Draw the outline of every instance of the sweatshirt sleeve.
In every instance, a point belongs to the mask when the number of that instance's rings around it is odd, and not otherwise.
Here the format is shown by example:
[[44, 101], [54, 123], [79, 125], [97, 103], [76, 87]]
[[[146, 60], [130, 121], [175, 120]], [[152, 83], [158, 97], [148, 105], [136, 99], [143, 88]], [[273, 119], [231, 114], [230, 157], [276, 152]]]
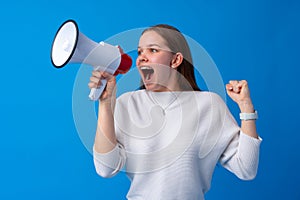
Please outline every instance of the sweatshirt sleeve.
[[259, 153], [260, 145], [262, 140], [261, 138], [257, 139], [252, 137], [245, 134], [240, 130], [232, 139], [220, 158], [220, 162], [222, 166], [232, 172], [241, 179], [245, 180], [249, 180], [254, 179], [257, 173], [258, 166], [259, 160]]
[[249, 180], [254, 179], [257, 173], [259, 158], [260, 145], [262, 140], [261, 138], [254, 138], [243, 133], [237, 123], [235, 119], [232, 115], [224, 101], [218, 96], [215, 100], [218, 106], [217, 111], [222, 116], [222, 123], [218, 123], [221, 127], [221, 137], [222, 149], [219, 160], [220, 164], [225, 168], [233, 173], [241, 179], [245, 180]]
[[125, 152], [123, 147], [119, 142], [110, 152], [104, 153], [100, 153], [96, 152], [95, 148], [93, 148], [93, 152], [94, 164], [97, 174], [105, 178], [107, 178], [111, 177], [115, 175], [121, 170], [124, 165], [126, 159]]

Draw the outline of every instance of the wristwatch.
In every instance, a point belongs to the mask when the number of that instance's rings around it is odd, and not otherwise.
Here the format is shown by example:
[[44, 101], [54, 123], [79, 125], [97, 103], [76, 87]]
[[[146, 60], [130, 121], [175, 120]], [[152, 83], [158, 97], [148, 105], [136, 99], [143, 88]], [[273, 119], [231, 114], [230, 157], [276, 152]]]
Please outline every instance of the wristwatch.
[[258, 119], [258, 114], [256, 110], [255, 111], [254, 113], [240, 113], [240, 119], [243, 120], [247, 121], [248, 120], [254, 120]]

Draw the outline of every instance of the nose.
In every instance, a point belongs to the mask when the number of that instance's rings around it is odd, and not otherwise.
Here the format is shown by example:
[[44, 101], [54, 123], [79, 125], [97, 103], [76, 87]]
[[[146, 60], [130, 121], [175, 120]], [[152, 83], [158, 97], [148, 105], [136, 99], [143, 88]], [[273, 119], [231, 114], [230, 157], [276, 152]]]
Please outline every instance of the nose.
[[136, 63], [137, 61], [137, 65], [141, 65], [140, 64], [148, 62], [148, 59], [145, 53], [146, 52], [142, 52], [142, 54], [141, 52], [137, 58]]

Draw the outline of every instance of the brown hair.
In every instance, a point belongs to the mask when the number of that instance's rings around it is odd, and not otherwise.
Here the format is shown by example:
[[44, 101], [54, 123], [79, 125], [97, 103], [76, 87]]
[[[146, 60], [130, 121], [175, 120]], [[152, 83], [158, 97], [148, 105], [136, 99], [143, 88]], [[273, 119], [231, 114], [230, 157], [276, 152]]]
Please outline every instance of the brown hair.
[[[191, 54], [190, 49], [187, 42], [185, 38], [180, 31], [176, 28], [172, 26], [165, 24], [159, 24], [154, 26], [153, 26], [146, 29], [142, 32], [142, 36], [145, 32], [150, 31], [154, 31], [160, 35], [166, 41], [166, 45], [170, 48], [173, 53], [175, 53], [179, 52], [183, 54], [183, 60], [181, 64], [177, 67], [177, 71], [183, 76], [179, 81], [181, 89], [185, 90], [189, 90], [200, 91], [200, 89], [197, 84], [196, 81], [194, 72], [194, 68]], [[144, 86], [140, 87], [144, 89]], [[189, 84], [185, 83], [188, 82]], [[184, 79], [186, 80], [181, 80]]]

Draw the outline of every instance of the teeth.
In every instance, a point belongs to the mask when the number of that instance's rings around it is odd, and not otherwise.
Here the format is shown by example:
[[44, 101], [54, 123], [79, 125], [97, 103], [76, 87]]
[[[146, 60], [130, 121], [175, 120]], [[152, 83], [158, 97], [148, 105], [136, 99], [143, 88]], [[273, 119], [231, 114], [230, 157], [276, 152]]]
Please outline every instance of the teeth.
[[141, 70], [149, 70], [153, 68], [147, 66], [143, 66], [142, 65]]

